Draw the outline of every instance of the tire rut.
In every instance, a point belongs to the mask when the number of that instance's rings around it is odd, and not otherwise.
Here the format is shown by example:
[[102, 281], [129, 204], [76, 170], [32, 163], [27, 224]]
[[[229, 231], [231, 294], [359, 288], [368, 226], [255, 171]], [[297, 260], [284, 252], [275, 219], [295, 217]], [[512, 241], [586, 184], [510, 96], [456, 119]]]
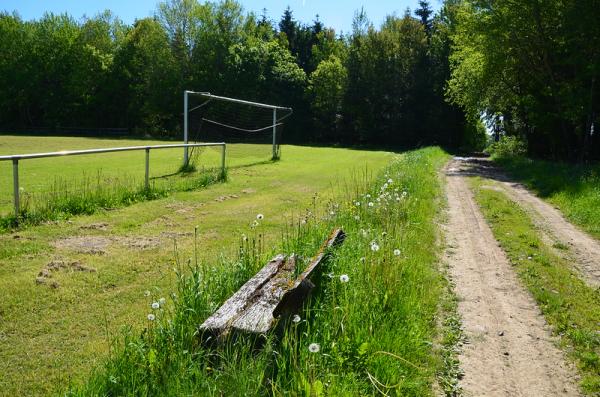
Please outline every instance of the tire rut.
[[455, 290], [459, 298], [458, 310], [462, 318], [463, 330], [466, 340], [459, 358], [464, 375], [459, 383], [466, 396], [580, 396], [576, 383], [578, 378], [570, 365], [566, 364], [563, 354], [555, 345], [548, 326], [533, 298], [521, 285], [503, 250], [499, 246], [481, 213], [466, 182], [464, 169], [460, 161], [453, 160], [446, 169], [446, 189], [449, 210], [448, 233], [447, 239], [449, 246], [446, 256]]

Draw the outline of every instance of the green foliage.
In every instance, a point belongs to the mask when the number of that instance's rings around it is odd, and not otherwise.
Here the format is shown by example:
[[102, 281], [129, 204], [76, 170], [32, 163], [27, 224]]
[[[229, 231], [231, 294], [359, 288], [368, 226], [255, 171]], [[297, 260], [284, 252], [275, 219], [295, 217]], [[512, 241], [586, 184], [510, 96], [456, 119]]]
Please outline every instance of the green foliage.
[[576, 361], [583, 376], [581, 382], [582, 388], [587, 394], [596, 395], [600, 390], [600, 339], [597, 332], [597, 328], [600, 321], [600, 290], [588, 286], [577, 274], [566, 260], [556, 255], [542, 240], [526, 213], [506, 197], [503, 193], [493, 190], [479, 188], [481, 181], [474, 182], [476, 197], [495, 235], [515, 267], [521, 279], [531, 292], [538, 303], [544, 315], [556, 334], [560, 335], [562, 344]]
[[444, 144], [458, 147], [464, 144], [465, 116], [454, 106], [444, 102], [444, 85], [448, 77], [449, 23], [444, 18], [432, 16], [428, 1], [421, 1], [416, 18], [408, 14], [401, 18], [391, 15], [379, 29], [371, 25], [363, 11], [355, 23], [356, 29], [352, 35], [342, 36], [324, 26], [317, 16], [311, 24], [298, 23], [289, 8], [284, 12], [277, 30], [264, 14], [261, 19], [245, 11], [239, 1], [229, 0], [203, 3], [197, 0], [166, 0], [158, 3], [155, 17], [136, 20], [132, 25], [126, 25], [108, 11], [78, 22], [70, 16], [48, 14], [36, 21], [25, 22], [16, 15], [0, 13], [0, 41], [7, 44], [0, 47], [0, 127], [15, 129], [124, 128], [138, 135], [179, 136], [181, 129], [181, 93], [189, 89], [293, 107], [295, 117], [286, 123], [285, 138], [286, 142], [306, 142], [323, 141], [350, 144], [363, 142], [396, 145]]
[[448, 96], [456, 103], [460, 105], [475, 119], [482, 114], [503, 114], [503, 129], [511, 135], [520, 135], [528, 144], [529, 152], [539, 156], [579, 160], [600, 155], [600, 140], [590, 133], [593, 123], [597, 122], [600, 68], [600, 53], [596, 44], [600, 39], [600, 30], [597, 22], [600, 18], [600, 9], [595, 1], [522, 1], [517, 4], [505, 0], [494, 2], [464, 0], [448, 2], [445, 7], [453, 22], [452, 40], [455, 44], [451, 55], [452, 77], [448, 84]]
[[494, 159], [498, 159], [515, 157], [524, 156], [527, 151], [527, 144], [517, 137], [513, 136], [502, 136], [499, 141], [491, 143], [486, 150]]

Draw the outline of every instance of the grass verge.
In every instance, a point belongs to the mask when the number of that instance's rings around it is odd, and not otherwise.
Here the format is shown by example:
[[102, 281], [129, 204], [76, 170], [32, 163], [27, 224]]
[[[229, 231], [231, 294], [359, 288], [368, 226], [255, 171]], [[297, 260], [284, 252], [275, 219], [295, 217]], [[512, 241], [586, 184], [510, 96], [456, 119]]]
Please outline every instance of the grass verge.
[[437, 269], [437, 226], [435, 222], [439, 208], [440, 182], [436, 174], [448, 156], [436, 147], [408, 153], [396, 160], [372, 184], [362, 177], [347, 185], [344, 199], [322, 203], [316, 197], [311, 207], [289, 223], [276, 250], [290, 254], [294, 252], [306, 263], [333, 226], [342, 226], [348, 235], [345, 243], [336, 250], [324, 269], [319, 291], [301, 314], [300, 322], [286, 322], [282, 336], [266, 335], [263, 349], [254, 350], [250, 341], [240, 338], [215, 348], [198, 345], [196, 327], [263, 265], [276, 251], [264, 250], [262, 225], [257, 225], [241, 243], [238, 257], [233, 260], [222, 259], [219, 263], [177, 259], [178, 292], [162, 303], [159, 296], [148, 296], [148, 303], [157, 302], [162, 308], [139, 315], [151, 315], [142, 333], [129, 329], [113, 349], [105, 366], [94, 374], [86, 384], [71, 388], [69, 395], [315, 395], [371, 395], [378, 394], [410, 396], [431, 395], [434, 377], [441, 365], [433, 347], [436, 336], [436, 318], [444, 282]]
[[534, 190], [540, 196], [559, 208], [569, 220], [578, 225], [595, 237], [600, 239], [600, 164], [586, 165], [581, 165], [530, 159], [519, 157], [508, 157], [495, 159], [512, 177], [526, 184], [529, 188]]
[[576, 362], [582, 376], [581, 387], [589, 395], [597, 395], [600, 391], [600, 290], [594, 290], [581, 280], [564, 259], [558, 256], [547, 246], [542, 241], [535, 227], [525, 212], [506, 197], [504, 193], [482, 187], [483, 179], [474, 179], [472, 183], [476, 199], [480, 206], [495, 235], [521, 279], [532, 294], [555, 333], [559, 335], [562, 346]]

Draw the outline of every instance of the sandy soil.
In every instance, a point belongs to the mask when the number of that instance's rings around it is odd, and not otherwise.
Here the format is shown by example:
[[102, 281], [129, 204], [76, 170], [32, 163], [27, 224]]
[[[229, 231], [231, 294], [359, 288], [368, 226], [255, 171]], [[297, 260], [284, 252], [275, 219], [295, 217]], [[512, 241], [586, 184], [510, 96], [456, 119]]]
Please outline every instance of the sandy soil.
[[449, 207], [447, 260], [450, 268], [450, 275], [459, 299], [458, 309], [462, 319], [463, 329], [466, 340], [459, 358], [464, 375], [459, 383], [466, 396], [579, 396], [576, 384], [578, 378], [573, 368], [566, 364], [563, 354], [556, 346], [545, 321], [533, 299], [520, 283], [505, 254], [499, 246], [476, 204], [464, 178], [469, 171], [461, 160], [453, 160], [446, 169], [448, 203]]
[[546, 238], [554, 242], [559, 242], [569, 247], [569, 255], [573, 266], [587, 283], [596, 288], [600, 287], [600, 242], [579, 229], [565, 219], [560, 211], [531, 193], [521, 184], [511, 181], [487, 160], [483, 159], [466, 159], [465, 162], [469, 164], [470, 172], [479, 174], [488, 178], [496, 180], [511, 199], [519, 204], [530, 216], [536, 225], [544, 233]]

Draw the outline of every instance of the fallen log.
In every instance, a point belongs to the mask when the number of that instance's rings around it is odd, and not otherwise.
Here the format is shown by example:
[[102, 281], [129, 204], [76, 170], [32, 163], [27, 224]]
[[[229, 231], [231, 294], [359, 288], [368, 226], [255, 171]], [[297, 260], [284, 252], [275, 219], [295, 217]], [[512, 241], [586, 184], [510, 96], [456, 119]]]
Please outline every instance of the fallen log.
[[323, 244], [317, 254], [298, 277], [293, 277], [296, 273], [296, 257], [293, 255], [289, 257], [279, 254], [268, 263], [252, 278], [247, 282], [233, 295], [212, 315], [200, 326], [201, 333], [212, 337], [223, 338], [233, 331], [244, 333], [259, 334], [264, 334], [274, 327], [280, 317], [297, 313], [315, 286], [309, 278], [328, 255], [331, 248], [343, 242], [345, 235], [341, 229], [335, 229]]

